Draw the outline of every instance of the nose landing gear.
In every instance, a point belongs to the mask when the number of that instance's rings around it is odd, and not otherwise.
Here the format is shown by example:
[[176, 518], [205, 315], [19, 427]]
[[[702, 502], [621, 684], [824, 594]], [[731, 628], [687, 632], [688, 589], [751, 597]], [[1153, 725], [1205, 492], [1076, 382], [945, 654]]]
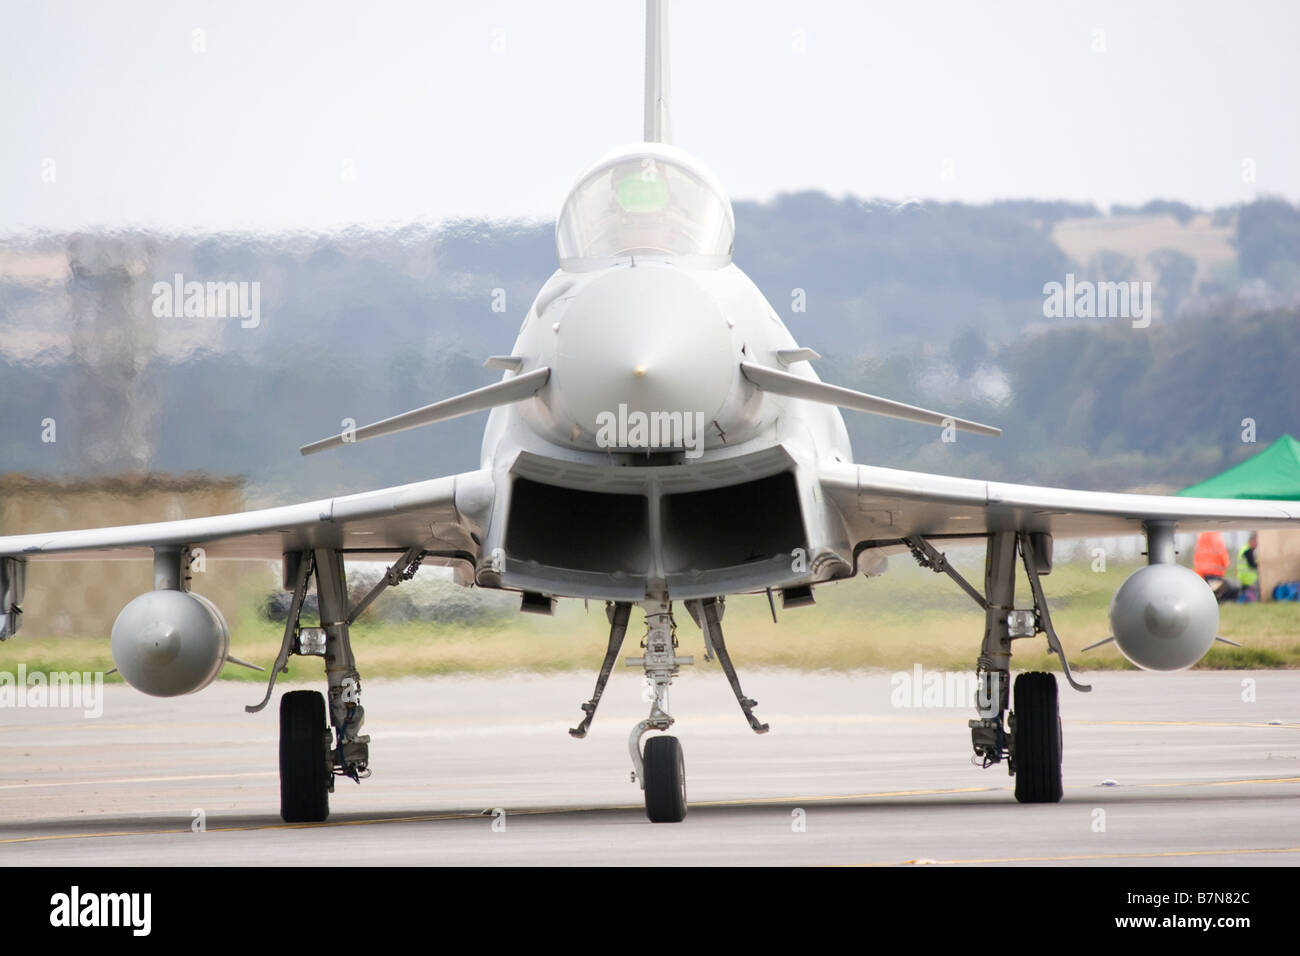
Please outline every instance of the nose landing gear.
[[653, 822], [681, 822], [687, 813], [684, 761], [680, 741], [674, 736], [655, 737], [646, 742], [643, 757], [640, 740], [649, 730], [665, 731], [675, 722], [668, 712], [668, 693], [672, 680], [680, 671], [680, 665], [695, 663], [692, 656], [681, 657], [676, 654], [677, 640], [670, 602], [664, 596], [644, 603], [647, 630], [642, 658], [627, 658], [627, 666], [642, 666], [653, 689], [653, 700], [649, 716], [634, 727], [629, 737], [629, 751], [635, 768], [633, 775], [644, 791], [647, 816]]
[[[628, 749], [633, 765], [632, 780], [639, 783], [644, 793], [647, 817], [653, 822], [682, 822], [688, 810], [683, 749], [677, 737], [665, 734], [675, 721], [668, 711], [669, 687], [682, 666], [694, 664], [694, 657], [677, 655], [676, 628], [668, 595], [657, 595], [642, 603], [647, 627], [642, 656], [625, 660], [628, 667], [642, 667], [653, 696], [649, 715], [633, 727], [628, 739]], [[706, 647], [715, 653], [749, 725], [757, 733], [766, 733], [769, 725], [759, 722], [752, 711], [758, 702], [744, 696], [721, 632], [722, 599], [709, 598], [686, 603], [705, 635]], [[576, 738], [585, 737], [622, 645], [632, 604], [628, 603], [607, 604], [610, 629], [608, 646], [591, 700], [582, 706], [585, 716], [579, 726], [568, 731]], [[642, 739], [652, 730], [660, 732], [643, 743]]]

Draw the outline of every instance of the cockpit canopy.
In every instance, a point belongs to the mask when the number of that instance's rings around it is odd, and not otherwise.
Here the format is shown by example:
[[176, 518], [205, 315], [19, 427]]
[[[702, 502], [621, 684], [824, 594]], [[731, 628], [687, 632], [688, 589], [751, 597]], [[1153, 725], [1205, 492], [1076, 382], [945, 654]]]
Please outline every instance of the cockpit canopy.
[[611, 259], [633, 255], [684, 257], [687, 265], [705, 268], [718, 268], [731, 262], [734, 238], [734, 214], [728, 200], [713, 175], [684, 151], [664, 144], [640, 143], [611, 152], [587, 172], [571, 190], [557, 222], [557, 249], [561, 267], [572, 272], [607, 266]]

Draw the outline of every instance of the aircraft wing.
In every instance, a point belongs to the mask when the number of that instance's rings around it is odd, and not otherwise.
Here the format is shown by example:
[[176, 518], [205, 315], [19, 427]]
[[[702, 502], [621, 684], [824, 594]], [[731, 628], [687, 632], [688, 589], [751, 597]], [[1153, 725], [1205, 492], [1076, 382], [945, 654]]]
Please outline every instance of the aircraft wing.
[[234, 514], [104, 528], [0, 536], [0, 557], [19, 557], [31, 560], [151, 557], [154, 546], [201, 546], [209, 558], [278, 559], [287, 551], [321, 548], [337, 549], [357, 558], [386, 558], [423, 543], [432, 554], [427, 563], [473, 563], [477, 547], [471, 535], [481, 532], [457, 502], [490, 503], [491, 475], [487, 472], [473, 472], [372, 491]]
[[837, 463], [823, 466], [821, 483], [826, 496], [839, 507], [855, 543], [866, 541], [895, 542], [912, 535], [949, 538], [978, 537], [990, 531], [1047, 532], [1058, 538], [1100, 537], [1141, 533], [1143, 521], [1174, 521], [1178, 531], [1247, 530], [1269, 527], [1300, 526], [1300, 501], [1216, 499], [1086, 491], [958, 478], [872, 466]]

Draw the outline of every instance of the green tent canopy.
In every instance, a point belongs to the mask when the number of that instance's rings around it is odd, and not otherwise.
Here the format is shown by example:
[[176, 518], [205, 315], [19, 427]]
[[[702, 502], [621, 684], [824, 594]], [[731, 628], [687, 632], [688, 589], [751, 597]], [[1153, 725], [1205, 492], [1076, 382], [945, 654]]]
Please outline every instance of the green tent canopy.
[[1289, 435], [1283, 435], [1259, 453], [1216, 476], [1182, 490], [1178, 494], [1184, 496], [1214, 498], [1300, 500], [1300, 442]]

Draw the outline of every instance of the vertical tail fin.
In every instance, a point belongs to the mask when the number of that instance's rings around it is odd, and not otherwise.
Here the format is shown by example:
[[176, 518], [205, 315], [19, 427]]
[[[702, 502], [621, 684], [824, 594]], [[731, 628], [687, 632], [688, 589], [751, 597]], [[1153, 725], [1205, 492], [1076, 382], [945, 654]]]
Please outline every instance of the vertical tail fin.
[[646, 142], [670, 143], [668, 25], [667, 0], [646, 0], [646, 48], [645, 71], [644, 138]]

